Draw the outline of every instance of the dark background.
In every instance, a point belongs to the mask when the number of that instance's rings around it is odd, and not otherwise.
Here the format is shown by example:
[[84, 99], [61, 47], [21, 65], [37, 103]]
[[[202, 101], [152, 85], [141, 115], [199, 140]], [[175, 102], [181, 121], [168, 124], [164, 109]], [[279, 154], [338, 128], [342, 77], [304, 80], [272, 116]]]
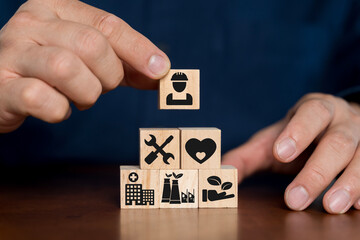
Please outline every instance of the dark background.
[[[201, 84], [200, 111], [166, 111], [157, 109], [157, 91], [143, 91], [127, 88], [119, 88], [101, 97], [94, 107], [81, 113], [74, 108], [70, 119], [60, 124], [47, 124], [30, 117], [21, 128], [11, 133], [0, 135], [0, 162], [7, 165], [44, 163], [49, 161], [58, 162], [76, 161], [81, 162], [89, 162], [138, 163], [138, 127], [180, 127], [184, 126], [217, 127], [222, 130], [222, 147], [223, 153], [247, 140], [253, 133], [283, 117], [291, 106], [303, 95], [310, 92], [320, 92], [344, 95], [358, 91], [360, 55], [360, 1], [348, 0], [304, 0], [300, 1], [275, 0], [201, 1], [100, 0], [85, 2], [115, 14], [123, 19], [167, 53], [172, 63], [172, 68], [200, 68]], [[23, 1], [0, 1], [0, 26], [4, 25]]]

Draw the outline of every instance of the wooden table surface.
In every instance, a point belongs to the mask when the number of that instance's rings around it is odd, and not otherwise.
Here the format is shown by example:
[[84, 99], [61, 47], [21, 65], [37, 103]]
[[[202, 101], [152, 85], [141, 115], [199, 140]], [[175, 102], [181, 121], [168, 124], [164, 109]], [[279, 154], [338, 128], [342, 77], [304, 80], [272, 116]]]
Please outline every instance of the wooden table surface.
[[360, 239], [360, 212], [353, 210], [343, 215], [330, 215], [325, 213], [321, 206], [321, 201], [317, 201], [307, 210], [303, 212], [294, 212], [287, 209], [283, 202], [283, 191], [291, 179], [285, 176], [265, 175], [254, 177], [241, 184], [239, 188], [239, 209], [166, 209], [144, 210], [119, 210], [119, 173], [118, 166], [113, 165], [101, 166], [83, 166], [69, 166], [14, 168], [0, 168], [0, 240], [23, 239], [133, 239], [165, 239], [170, 240], [183, 239], [298, 239]]

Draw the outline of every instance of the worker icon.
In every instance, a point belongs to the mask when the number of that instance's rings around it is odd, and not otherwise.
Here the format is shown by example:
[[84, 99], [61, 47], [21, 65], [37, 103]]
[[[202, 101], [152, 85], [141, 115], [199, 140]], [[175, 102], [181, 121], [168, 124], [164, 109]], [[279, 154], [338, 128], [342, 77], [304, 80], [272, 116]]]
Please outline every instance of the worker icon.
[[172, 85], [176, 93], [171, 93], [167, 95], [166, 100], [166, 104], [169, 105], [193, 105], [193, 97], [188, 93], [184, 94], [183, 92], [186, 88], [187, 83], [188, 79], [186, 74], [181, 72], [177, 72], [172, 75], [171, 82], [172, 80]]
[[200, 71], [197, 69], [170, 69], [169, 73], [165, 77], [160, 79], [159, 86], [159, 109], [200, 109]]

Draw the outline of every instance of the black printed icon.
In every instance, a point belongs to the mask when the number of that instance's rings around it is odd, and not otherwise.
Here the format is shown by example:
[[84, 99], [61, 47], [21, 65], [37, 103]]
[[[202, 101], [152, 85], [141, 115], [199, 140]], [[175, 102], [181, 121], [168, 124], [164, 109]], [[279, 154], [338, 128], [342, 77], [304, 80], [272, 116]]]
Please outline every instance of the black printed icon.
[[[142, 189], [142, 184], [137, 184], [133, 183], [135, 184], [125, 184], [125, 205], [133, 205], [134, 202], [135, 204], [136, 205], [154, 205], [154, 190], [152, 189]], [[139, 178], [137, 173], [133, 172], [131, 172], [128, 177], [129, 181], [132, 182], [136, 182]]]
[[[171, 79], [174, 90], [179, 93], [183, 92], [186, 88], [186, 86], [188, 79], [186, 74], [181, 72], [178, 72], [173, 74]], [[177, 98], [175, 97], [176, 93], [170, 93], [166, 98], [166, 104], [169, 105], [193, 105], [193, 98], [190, 93], [186, 93], [186, 98]]]
[[207, 138], [201, 141], [195, 138], [192, 138], [187, 141], [185, 145], [185, 148], [188, 154], [196, 161], [201, 164], [205, 162], [207, 160], [213, 155], [216, 150], [216, 142], [209, 138]]
[[172, 153], [168, 153], [164, 151], [164, 147], [172, 141], [174, 137], [171, 135], [166, 139], [164, 143], [160, 146], [156, 143], [156, 138], [154, 135], [150, 134], [148, 135], [152, 138], [148, 141], [146, 139], [144, 140], [145, 144], [149, 146], [153, 146], [155, 149], [155, 151], [150, 152], [145, 158], [145, 162], [150, 165], [153, 162], [157, 159], [159, 153], [161, 154], [163, 158], [163, 162], [166, 164], [170, 164], [168, 161], [169, 157], [170, 158], [174, 159], [174, 155]]
[[[187, 203], [194, 203], [195, 201], [195, 190], [194, 188], [192, 194], [187, 188], [185, 193], [181, 191], [181, 199], [180, 197], [180, 193], [178, 179], [182, 177], [184, 175], [181, 173], [177, 174], [177, 176], [174, 172], [171, 174], [165, 174], [167, 178], [164, 178], [164, 183], [162, 197], [162, 203], [176, 204]], [[170, 183], [171, 178], [172, 176], [176, 179], [172, 179], [172, 183]]]
[[215, 190], [211, 190], [203, 189], [202, 194], [202, 200], [203, 202], [207, 202], [207, 200], [212, 201], [216, 201], [226, 199], [233, 198], [236, 196], [233, 194], [226, 195], [226, 192], [224, 192], [232, 187], [232, 183], [230, 182], [226, 182], [222, 183], [221, 179], [217, 176], [211, 176], [207, 178], [208, 183], [215, 186], [220, 186], [221, 184], [221, 190], [223, 190], [224, 191], [219, 193]]
[[138, 179], [138, 174], [134, 172], [130, 173], [132, 174], [129, 174], [128, 178], [130, 182], [136, 182]]

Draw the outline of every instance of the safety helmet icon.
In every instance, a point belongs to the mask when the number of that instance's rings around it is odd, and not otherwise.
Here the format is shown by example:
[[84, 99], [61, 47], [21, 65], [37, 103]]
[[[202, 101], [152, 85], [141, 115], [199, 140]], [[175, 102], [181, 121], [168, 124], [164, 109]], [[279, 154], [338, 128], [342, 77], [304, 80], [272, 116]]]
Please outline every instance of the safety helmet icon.
[[173, 74], [171, 79], [173, 86], [174, 90], [178, 92], [182, 92], [186, 88], [186, 84], [188, 80], [187, 75], [185, 73], [179, 72], [177, 72]]

